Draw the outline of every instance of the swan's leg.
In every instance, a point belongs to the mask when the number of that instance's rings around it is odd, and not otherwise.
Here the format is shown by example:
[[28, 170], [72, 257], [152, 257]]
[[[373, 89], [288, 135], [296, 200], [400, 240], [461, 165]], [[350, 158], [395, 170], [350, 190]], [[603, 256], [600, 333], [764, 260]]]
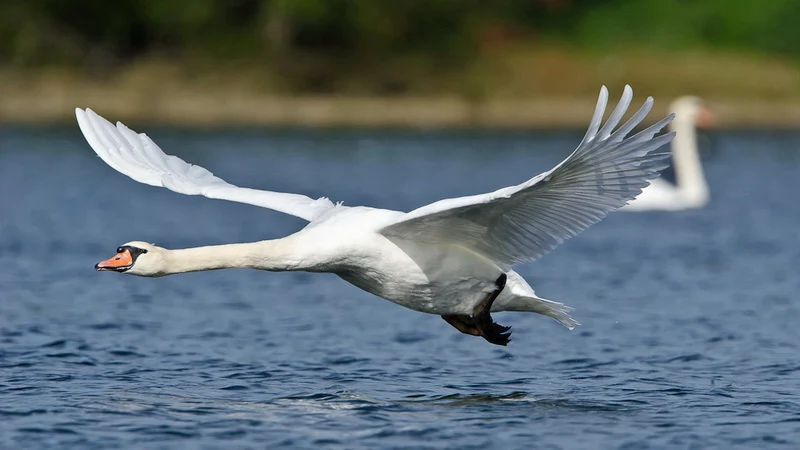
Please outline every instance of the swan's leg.
[[475, 324], [475, 322], [470, 316], [466, 315], [442, 315], [441, 317], [451, 325], [462, 333], [471, 335], [476, 336], [482, 336], [480, 331]]
[[443, 315], [442, 318], [458, 330], [463, 333], [476, 336], [481, 336], [489, 342], [498, 345], [507, 345], [510, 340], [510, 328], [494, 323], [490, 315], [490, 311], [493, 303], [505, 286], [507, 278], [506, 274], [502, 274], [496, 281], [496, 289], [487, 295], [485, 299], [478, 304], [473, 310], [473, 316], [461, 315]]
[[490, 315], [490, 311], [494, 301], [505, 287], [507, 276], [504, 272], [495, 282], [497, 288], [493, 291], [481, 302], [474, 308], [472, 318], [481, 336], [489, 342], [493, 344], [505, 346], [510, 341], [511, 327], [502, 326], [494, 322]]

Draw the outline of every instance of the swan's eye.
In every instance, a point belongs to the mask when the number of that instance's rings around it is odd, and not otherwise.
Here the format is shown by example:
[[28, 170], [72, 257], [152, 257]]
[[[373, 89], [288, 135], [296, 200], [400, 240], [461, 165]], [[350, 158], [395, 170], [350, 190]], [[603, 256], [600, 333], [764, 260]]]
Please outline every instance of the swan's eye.
[[148, 250], [137, 247], [130, 246], [125, 248], [125, 250], [129, 251], [134, 261], [142, 254], [147, 253], [147, 251]]
[[125, 251], [125, 250], [122, 246], [118, 247], [116, 251], [117, 253], [121, 253]]

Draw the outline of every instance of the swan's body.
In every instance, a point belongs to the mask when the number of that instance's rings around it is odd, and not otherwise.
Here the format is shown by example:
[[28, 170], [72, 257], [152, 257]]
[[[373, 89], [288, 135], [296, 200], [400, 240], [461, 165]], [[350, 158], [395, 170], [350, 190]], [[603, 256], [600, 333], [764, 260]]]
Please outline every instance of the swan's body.
[[627, 122], [612, 133], [632, 100], [632, 92], [628, 86], [606, 125], [600, 128], [607, 101], [607, 90], [603, 88], [587, 134], [573, 154], [555, 168], [521, 184], [480, 195], [442, 200], [407, 213], [382, 209], [336, 205], [325, 198], [315, 200], [305, 196], [240, 188], [229, 184], [202, 168], [164, 154], [152, 140], [118, 123], [116, 127], [90, 110], [75, 110], [82, 132], [94, 150], [108, 165], [138, 181], [184, 193], [253, 204], [301, 217], [311, 222], [304, 229], [284, 238], [260, 242], [171, 250], [135, 240], [120, 247], [116, 257], [97, 264], [98, 270], [114, 270], [142, 276], [161, 276], [177, 273], [228, 268], [252, 268], [271, 271], [333, 272], [359, 288], [416, 311], [440, 315], [462, 332], [482, 336], [493, 343], [504, 345], [508, 342], [507, 328], [493, 323], [488, 312], [507, 311], [528, 311], [548, 315], [570, 329], [577, 325], [565, 304], [539, 298], [525, 280], [510, 269], [514, 264], [537, 259], [639, 194], [664, 165], [661, 160], [667, 155], [655, 151], [674, 137], [672, 133], [654, 137], [673, 117], [668, 117], [629, 139], [625, 136], [642, 121], [652, 107], [652, 98]]
[[673, 102], [670, 109], [675, 115], [675, 119], [669, 125], [672, 131], [676, 131], [676, 137], [671, 143], [671, 149], [676, 178], [676, 185], [661, 178], [652, 180], [650, 185], [643, 189], [642, 193], [621, 210], [625, 211], [635, 211], [658, 210], [674, 211], [688, 209], [700, 208], [706, 205], [710, 198], [709, 190], [704, 174], [697, 146], [696, 127], [698, 123], [704, 124], [708, 122], [710, 114], [704, 107], [699, 99], [695, 97], [681, 97]]

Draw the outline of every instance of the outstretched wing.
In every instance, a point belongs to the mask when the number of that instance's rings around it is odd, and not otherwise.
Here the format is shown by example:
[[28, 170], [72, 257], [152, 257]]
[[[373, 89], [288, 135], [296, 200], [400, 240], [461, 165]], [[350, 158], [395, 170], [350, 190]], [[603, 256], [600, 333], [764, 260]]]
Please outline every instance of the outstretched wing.
[[604, 126], [600, 128], [609, 95], [604, 86], [601, 90], [595, 111], [584, 139], [573, 153], [556, 167], [521, 184], [500, 189], [490, 193], [438, 201], [405, 214], [396, 222], [379, 230], [383, 235], [429, 243], [460, 245], [484, 255], [506, 268], [518, 263], [537, 259], [567, 239], [579, 233], [636, 197], [666, 165], [662, 160], [669, 154], [655, 152], [674, 137], [674, 133], [653, 137], [673, 119], [673, 114], [633, 136], [625, 138], [645, 117], [652, 108], [653, 98], [648, 98], [640, 110], [618, 129], [614, 131], [630, 104], [633, 96], [631, 88], [626, 85], [622, 98]]
[[146, 134], [134, 132], [119, 121], [116, 126], [89, 109], [83, 110], [76, 108], [76, 115], [81, 130], [87, 141], [100, 158], [114, 169], [141, 183], [161, 187], [165, 187], [175, 192], [188, 195], [201, 195], [209, 198], [226, 200], [254, 205], [275, 210], [311, 221], [333, 206], [330, 200], [324, 197], [316, 200], [303, 195], [259, 190], [239, 187], [226, 182], [203, 167], [190, 164], [175, 156], [165, 154]]

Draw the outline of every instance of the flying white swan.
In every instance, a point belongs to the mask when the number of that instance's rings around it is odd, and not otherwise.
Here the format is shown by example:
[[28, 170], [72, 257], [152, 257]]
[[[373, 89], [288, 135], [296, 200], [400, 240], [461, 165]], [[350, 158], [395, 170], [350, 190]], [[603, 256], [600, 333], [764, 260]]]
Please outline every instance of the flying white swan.
[[96, 269], [152, 277], [186, 272], [232, 268], [251, 268], [270, 271], [332, 272], [363, 290], [413, 310], [440, 315], [460, 332], [485, 338], [490, 344], [507, 345], [511, 329], [494, 323], [489, 312], [508, 311], [529, 311], [549, 316], [570, 329], [579, 324], [568, 313], [573, 309], [561, 303], [539, 298], [525, 280], [510, 268], [516, 264], [538, 259], [564, 241], [597, 222], [636, 196], [665, 166], [662, 160], [669, 154], [656, 151], [673, 138], [673, 133], [654, 136], [673, 119], [671, 115], [631, 137], [626, 137], [652, 109], [652, 97], [627, 122], [614, 131], [632, 101], [632, 90], [627, 85], [619, 103], [602, 129], [601, 125], [609, 94], [603, 86], [588, 131], [576, 150], [556, 167], [522, 183], [485, 194], [441, 200], [407, 213], [393, 210], [335, 205], [326, 198], [314, 199], [301, 195], [242, 188], [229, 184], [207, 170], [166, 154], [145, 134], [138, 134], [120, 123], [115, 126], [92, 111], [75, 109], [79, 125], [90, 146], [109, 166], [141, 183], [168, 188], [179, 193], [246, 203], [294, 215], [310, 222], [305, 228], [287, 237], [264, 241], [171, 250], [135, 240], [119, 247], [115, 256], [96, 265]]
[[670, 129], [678, 134], [671, 144], [672, 157], [676, 180], [675, 186], [662, 178], [653, 180], [649, 186], [643, 189], [642, 193], [621, 210], [626, 211], [666, 210], [673, 211], [703, 207], [708, 203], [710, 196], [697, 147], [696, 126], [709, 126], [712, 116], [700, 98], [689, 96], [677, 98], [669, 108], [675, 115], [674, 121], [670, 123]]

